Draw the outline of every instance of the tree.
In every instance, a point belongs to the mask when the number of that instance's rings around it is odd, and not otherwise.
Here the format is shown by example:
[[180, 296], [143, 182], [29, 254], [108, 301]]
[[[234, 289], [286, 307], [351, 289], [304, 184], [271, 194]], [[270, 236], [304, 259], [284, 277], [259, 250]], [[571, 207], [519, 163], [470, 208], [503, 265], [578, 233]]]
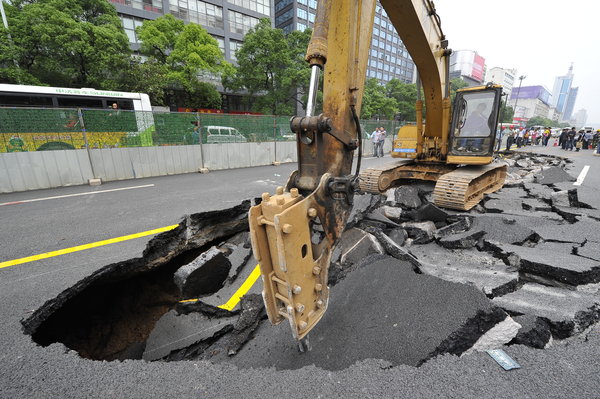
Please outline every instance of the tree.
[[399, 80], [394, 78], [387, 83], [386, 86], [387, 95], [397, 101], [398, 107], [397, 113], [402, 120], [411, 121], [416, 121], [416, 114], [415, 105], [417, 98], [416, 84], [405, 83]]
[[512, 107], [508, 106], [503, 102], [502, 101], [501, 106], [499, 118], [501, 119], [500, 122], [505, 123], [511, 123], [513, 120], [514, 114], [514, 110]]
[[551, 127], [557, 125], [558, 123], [557, 121], [553, 121], [550, 119], [538, 116], [534, 116], [528, 120], [526, 124], [526, 128], [529, 128], [534, 126], [538, 126]]
[[307, 92], [307, 86], [309, 82], [310, 70], [304, 60], [305, 53], [310, 37], [311, 31], [307, 30], [303, 32], [295, 31], [285, 35], [282, 29], [272, 29], [270, 19], [261, 19], [257, 25], [245, 36], [243, 45], [237, 50], [236, 55], [238, 66], [236, 70], [224, 76], [223, 83], [224, 87], [231, 90], [246, 90], [252, 102], [251, 106], [254, 111], [276, 115], [292, 114], [298, 101], [305, 108], [306, 96], [301, 95]]
[[[162, 80], [163, 84], [163, 99], [155, 98], [155, 103], [178, 104], [199, 108], [221, 108], [221, 97], [213, 84], [204, 82], [199, 79], [202, 74], [220, 75], [226, 73], [231, 67], [225, 60], [216, 40], [200, 25], [192, 23], [186, 25], [181, 21], [175, 18], [170, 13], [155, 20], [147, 20], [135, 31], [142, 42], [140, 52], [147, 57], [151, 64], [147, 67], [140, 67], [140, 73], [154, 71], [153, 77]], [[153, 80], [153, 85], [158, 84], [160, 80]], [[161, 92], [157, 90], [154, 95], [160, 96]]]
[[453, 105], [455, 97], [456, 96], [456, 92], [460, 89], [467, 87], [468, 85], [465, 81], [460, 78], [455, 78], [450, 80], [450, 91], [451, 101]]
[[379, 84], [378, 80], [374, 78], [371, 78], [366, 81], [364, 90], [361, 114], [361, 118], [370, 119], [376, 117], [384, 119], [393, 119], [399, 108], [398, 102], [395, 98], [389, 97], [385, 87]]
[[[5, 5], [8, 20], [9, 30], [3, 29], [0, 35], [0, 64], [5, 67], [0, 76], [1, 81], [13, 83], [41, 83], [57, 86], [80, 87], [94, 87], [106, 89], [117, 89], [120, 73], [125, 67], [130, 53], [128, 40], [114, 6], [105, 0], [41, 0], [21, 1], [17, 0]], [[8, 32], [12, 38], [12, 44], [8, 39]]]

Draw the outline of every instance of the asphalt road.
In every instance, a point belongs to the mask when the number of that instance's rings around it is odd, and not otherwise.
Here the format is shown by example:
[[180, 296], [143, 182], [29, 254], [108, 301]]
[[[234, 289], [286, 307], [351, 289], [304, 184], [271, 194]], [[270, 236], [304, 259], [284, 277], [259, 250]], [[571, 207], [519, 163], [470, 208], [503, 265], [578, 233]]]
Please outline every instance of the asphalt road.
[[[146, 237], [0, 269], [0, 398], [55, 398], [270, 397], [276, 395], [280, 397], [491, 397], [513, 398], [534, 397], [557, 397], [600, 398], [600, 332], [597, 327], [587, 335], [587, 340], [577, 339], [541, 351], [514, 345], [507, 352], [521, 364], [522, 369], [505, 372], [486, 353], [477, 353], [459, 358], [452, 356], [439, 357], [418, 368], [406, 366], [388, 367], [388, 363], [378, 360], [366, 360], [339, 371], [325, 371], [312, 366], [292, 371], [277, 371], [273, 368], [240, 370], [230, 365], [188, 361], [167, 363], [135, 361], [117, 362], [99, 362], [82, 359], [59, 343], [42, 349], [21, 332], [20, 320], [44, 303], [89, 274], [107, 264], [139, 255], [150, 237]], [[150, 187], [4, 206], [0, 206], [0, 220], [2, 224], [0, 262], [175, 224], [184, 214], [227, 207], [283, 184], [295, 165], [284, 165], [279, 167], [264, 167], [214, 172], [206, 175], [194, 174], [109, 183], [96, 188], [84, 186], [0, 195], [0, 203], [85, 192], [154, 184]], [[599, 207], [600, 159], [588, 151], [565, 154], [575, 161], [570, 172], [576, 177], [586, 164], [591, 166], [580, 192], [580, 199]], [[543, 152], [564, 155], [556, 148], [534, 149]], [[388, 160], [366, 159], [365, 167]]]

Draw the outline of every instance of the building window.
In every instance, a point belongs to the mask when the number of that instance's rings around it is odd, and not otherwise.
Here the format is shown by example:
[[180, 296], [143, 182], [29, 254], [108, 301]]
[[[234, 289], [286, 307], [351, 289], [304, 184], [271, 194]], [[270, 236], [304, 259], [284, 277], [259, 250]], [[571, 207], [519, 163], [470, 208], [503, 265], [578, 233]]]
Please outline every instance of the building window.
[[307, 25], [306, 25], [302, 23], [297, 23], [297, 30], [302, 32], [307, 29]]
[[293, 23], [291, 23], [286, 25], [281, 28], [284, 32], [284, 33], [288, 34], [292, 32], [293, 30]]
[[310, 12], [309, 13], [309, 22], [314, 23], [315, 21], [315, 17], [316, 17], [314, 13]]
[[225, 42], [223, 37], [213, 36], [217, 42], [219, 47], [223, 53], [224, 55], [225, 53]]
[[130, 43], [141, 43], [141, 40], [138, 39], [134, 29], [141, 26], [144, 20], [138, 18], [128, 17], [121, 15], [118, 16], [121, 18], [125, 33], [128, 37]]
[[317, 9], [317, 0], [309, 0], [309, 7], [313, 9]]
[[275, 6], [275, 12], [279, 12], [280, 11], [289, 5], [293, 3], [293, 0], [280, 0]]
[[[260, 13], [265, 15], [270, 16], [270, 0], [229, 0], [229, 3]], [[194, 0], [189, 0], [192, 1]]]
[[244, 14], [229, 10], [229, 19], [230, 27], [231, 31], [236, 33], [245, 34], [256, 25], [259, 21], [258, 19]]
[[234, 40], [230, 40], [229, 43], [230, 55], [230, 59], [237, 61], [236, 54], [235, 54], [238, 49], [242, 47], [243, 42]]
[[203, 1], [189, 0], [170, 0], [170, 11], [173, 16], [191, 22], [206, 26], [223, 29], [224, 28], [223, 17], [223, 8]]
[[308, 13], [306, 10], [299, 8], [297, 10], [297, 17], [301, 19], [308, 20]]
[[163, 11], [162, 4], [162, 0], [110, 0], [112, 3], [124, 5], [137, 9], [159, 13]]
[[293, 8], [289, 10], [280, 15], [275, 18], [275, 25], [278, 26], [285, 22], [291, 18], [293, 17], [294, 12]]
[[308, 0], [297, 0], [297, 2], [304, 5], [308, 5]]

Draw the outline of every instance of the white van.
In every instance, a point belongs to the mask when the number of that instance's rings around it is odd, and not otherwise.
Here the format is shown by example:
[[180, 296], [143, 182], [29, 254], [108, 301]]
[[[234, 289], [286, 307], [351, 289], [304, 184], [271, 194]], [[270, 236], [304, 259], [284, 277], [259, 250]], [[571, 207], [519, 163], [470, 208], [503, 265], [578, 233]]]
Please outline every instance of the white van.
[[206, 143], [210, 144], [217, 143], [245, 142], [247, 142], [247, 140], [236, 128], [223, 126], [206, 126], [201, 128], [202, 133], [202, 137], [206, 137]]

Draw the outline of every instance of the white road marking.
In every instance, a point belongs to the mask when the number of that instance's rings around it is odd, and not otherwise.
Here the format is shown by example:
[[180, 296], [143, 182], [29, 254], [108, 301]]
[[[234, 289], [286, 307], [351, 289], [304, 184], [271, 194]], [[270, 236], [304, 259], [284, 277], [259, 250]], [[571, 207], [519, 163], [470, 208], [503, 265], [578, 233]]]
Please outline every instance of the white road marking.
[[580, 186], [583, 182], [590, 168], [589, 164], [588, 166], [587, 164], [582, 170], [577, 179], [576, 182], [573, 183], [573, 185]]
[[89, 195], [126, 190], [142, 188], [153, 187], [154, 183], [145, 185], [126, 187], [114, 189], [94, 191], [72, 194], [56, 196], [47, 197], [30, 199], [10, 202], [0, 203], [0, 206], [21, 204], [25, 203], [41, 201], [48, 200], [65, 198], [79, 196]]

